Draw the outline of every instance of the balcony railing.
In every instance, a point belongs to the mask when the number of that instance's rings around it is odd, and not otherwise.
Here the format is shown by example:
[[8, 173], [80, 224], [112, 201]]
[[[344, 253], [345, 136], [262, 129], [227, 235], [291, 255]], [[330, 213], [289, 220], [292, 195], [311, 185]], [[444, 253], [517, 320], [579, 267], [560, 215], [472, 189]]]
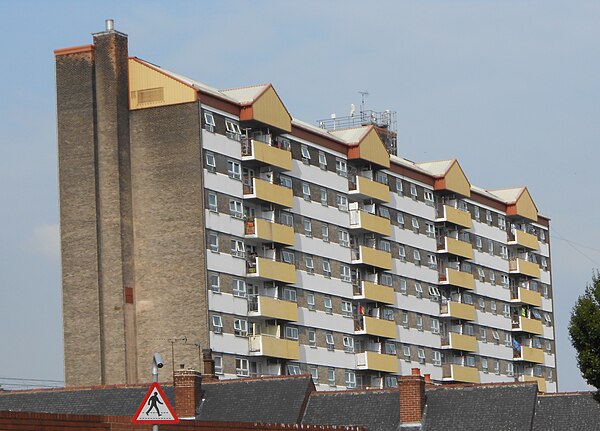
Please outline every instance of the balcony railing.
[[265, 241], [288, 245], [294, 245], [295, 241], [293, 227], [273, 222], [269, 220], [260, 218], [247, 219], [245, 223], [245, 236], [248, 238], [255, 238]]
[[271, 140], [269, 135], [262, 135], [259, 139], [255, 138], [251, 139], [243, 136], [241, 140], [242, 146], [242, 160], [250, 164], [254, 163], [267, 165], [287, 171], [291, 170], [291, 153], [288, 145], [287, 148], [282, 143], [283, 141]]
[[470, 213], [446, 204], [436, 204], [436, 222], [448, 222], [460, 226], [464, 228], [472, 228], [472, 221]]
[[248, 307], [249, 315], [292, 321], [298, 321], [298, 307], [296, 302], [265, 296], [255, 296], [248, 299]]
[[380, 285], [369, 281], [364, 281], [358, 282], [356, 280], [353, 284], [353, 292], [356, 299], [365, 299], [388, 304], [394, 304], [394, 297], [395, 299], [394, 291], [392, 287]]

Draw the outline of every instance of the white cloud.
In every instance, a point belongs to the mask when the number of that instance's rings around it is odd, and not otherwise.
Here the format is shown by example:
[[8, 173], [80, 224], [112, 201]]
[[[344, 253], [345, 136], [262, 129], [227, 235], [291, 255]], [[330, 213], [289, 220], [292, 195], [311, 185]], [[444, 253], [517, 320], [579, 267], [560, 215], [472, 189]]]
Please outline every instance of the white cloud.
[[60, 259], [60, 231], [59, 224], [53, 224], [49, 225], [42, 225], [34, 227], [29, 236], [23, 245], [23, 249], [26, 251], [38, 254], [50, 259]]

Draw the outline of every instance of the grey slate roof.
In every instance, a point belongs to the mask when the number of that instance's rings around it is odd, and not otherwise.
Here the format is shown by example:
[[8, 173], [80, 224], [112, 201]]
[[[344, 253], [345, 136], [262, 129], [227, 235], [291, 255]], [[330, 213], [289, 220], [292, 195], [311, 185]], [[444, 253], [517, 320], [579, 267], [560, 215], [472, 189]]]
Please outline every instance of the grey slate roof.
[[461, 386], [457, 387], [444, 386], [426, 391], [426, 406], [422, 423], [422, 431], [443, 430], [453, 430], [486, 431], [490, 430], [515, 431], [530, 431], [531, 429], [536, 400], [537, 388], [535, 384], [508, 384], [504, 385]]
[[307, 375], [301, 376], [287, 376], [283, 378], [246, 379], [224, 380], [217, 383], [203, 383], [202, 387], [204, 392], [203, 400], [198, 409], [196, 418], [202, 420], [283, 423], [296, 424], [301, 417], [304, 405], [309, 394], [314, 388], [311, 377]]
[[[133, 416], [148, 391], [148, 387], [109, 387], [105, 388], [68, 389], [52, 390], [26, 391], [0, 391], [0, 411], [13, 411], [97, 415], [106, 416], [110, 415], [123, 416]], [[175, 399], [173, 386], [161, 386], [170, 403], [174, 406]]]
[[345, 391], [313, 393], [310, 398], [303, 418], [302, 423], [312, 425], [356, 425], [368, 427], [369, 431], [386, 431], [397, 430], [399, 423], [399, 409], [400, 403], [398, 390], [386, 390], [376, 391], [371, 390], [367, 391]]
[[533, 431], [541, 431], [596, 430], [600, 430], [600, 404], [594, 400], [591, 393], [573, 393], [569, 394], [547, 395], [538, 395]]

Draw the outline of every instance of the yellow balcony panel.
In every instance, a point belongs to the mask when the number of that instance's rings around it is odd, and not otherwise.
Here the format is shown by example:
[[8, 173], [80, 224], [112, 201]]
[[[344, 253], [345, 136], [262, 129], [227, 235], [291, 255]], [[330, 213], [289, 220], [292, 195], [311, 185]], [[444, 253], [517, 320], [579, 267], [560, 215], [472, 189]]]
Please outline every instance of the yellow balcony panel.
[[450, 268], [446, 268], [444, 273], [440, 275], [439, 280], [440, 284], [449, 285], [466, 288], [467, 289], [474, 289], [474, 279], [473, 275], [469, 273], [463, 272]]
[[513, 302], [525, 303], [537, 307], [541, 307], [542, 303], [541, 294], [538, 292], [533, 291], [519, 287], [517, 293], [517, 297], [512, 299]]
[[257, 257], [254, 266], [249, 265], [247, 269], [247, 276], [265, 280], [274, 280], [292, 284], [296, 283], [296, 271], [294, 265], [265, 258]]
[[516, 273], [525, 275], [536, 278], [540, 278], [540, 267], [535, 263], [530, 262], [523, 259], [517, 258], [509, 261], [509, 273]]
[[448, 339], [443, 341], [442, 345], [447, 348], [472, 352], [477, 352], [477, 341], [475, 337], [467, 335], [449, 332]]
[[392, 266], [392, 258], [390, 253], [385, 251], [380, 250], [364, 246], [361, 245], [357, 251], [358, 251], [357, 255], [353, 256], [352, 263], [357, 264], [364, 264], [369, 265], [386, 270], [391, 270]]
[[288, 301], [262, 296], [257, 297], [256, 311], [250, 312], [250, 315], [254, 316], [258, 316], [291, 321], [298, 321], [298, 305], [294, 302]]
[[542, 326], [542, 322], [538, 320], [534, 319], [527, 318], [519, 315], [519, 322], [513, 322], [513, 331], [520, 331], [534, 334], [538, 335], [542, 335], [543, 331]]
[[390, 193], [389, 186], [369, 179], [358, 175], [357, 174], [355, 188], [348, 191], [351, 198], [356, 198], [361, 200], [366, 199], [371, 199], [380, 202], [390, 202]]
[[258, 178], [252, 178], [252, 187], [246, 186], [244, 188], [244, 198], [251, 199], [257, 199], [290, 208], [293, 208], [293, 193], [291, 189], [278, 185], [269, 182]]
[[479, 383], [479, 374], [477, 368], [473, 367], [467, 367], [459, 365], [453, 364], [448, 364], [443, 366], [443, 380], [449, 380], [459, 382], [475, 383]]
[[271, 222], [264, 219], [257, 218], [246, 221], [245, 227], [245, 234], [246, 238], [254, 238], [265, 241], [288, 245], [294, 245], [295, 241], [293, 227]]
[[538, 391], [541, 392], [546, 392], [546, 381], [541, 377], [530, 376], [524, 375], [525, 376], [520, 376], [519, 381], [526, 382], [536, 382], [538, 386]]
[[396, 338], [396, 325], [394, 321], [385, 320], [366, 316], [363, 316], [361, 321], [358, 323], [362, 322], [362, 327], [357, 328], [357, 332], [363, 334], [367, 334], [387, 338]]
[[438, 245], [438, 252], [448, 253], [456, 255], [468, 259], [473, 259], [473, 250], [471, 244], [460, 240], [449, 237], [443, 237], [443, 243]]
[[375, 352], [366, 351], [366, 352], [356, 354], [356, 360], [357, 368], [362, 369], [396, 373], [398, 372], [398, 362], [395, 355], [382, 354]]
[[539, 250], [539, 245], [537, 237], [535, 235], [516, 229], [512, 233], [513, 238], [510, 238], [509, 234], [509, 245], [518, 245], [534, 250]]
[[469, 212], [460, 210], [451, 206], [443, 205], [443, 213], [441, 218], [436, 219], [436, 221], [441, 222], [446, 221], [457, 225], [466, 228], [472, 228], [472, 221], [471, 216]]
[[350, 228], [377, 233], [384, 236], [391, 236], [391, 225], [389, 219], [372, 214], [361, 210], [351, 211], [350, 215], [351, 219], [350, 224]]
[[453, 301], [449, 301], [445, 304], [441, 304], [441, 314], [446, 316], [465, 320], [474, 321], [476, 317], [475, 307], [470, 304], [466, 304]]
[[544, 351], [541, 349], [528, 347], [526, 346], [521, 346], [520, 353], [515, 351], [515, 359], [520, 360], [537, 363], [540, 364], [544, 364]]
[[359, 291], [354, 295], [358, 299], [366, 299], [378, 302], [389, 304], [395, 304], [395, 297], [393, 288], [366, 281], [362, 281], [359, 287]]
[[249, 337], [249, 345], [250, 355], [255, 356], [266, 356], [294, 360], [300, 359], [300, 355], [299, 342], [296, 340], [291, 340], [283, 339], [268, 335], [257, 335]]
[[256, 162], [259, 164], [265, 164], [286, 171], [291, 171], [292, 167], [292, 161], [291, 152], [256, 140], [252, 139], [248, 145], [247, 149], [243, 153], [242, 160], [246, 162]]

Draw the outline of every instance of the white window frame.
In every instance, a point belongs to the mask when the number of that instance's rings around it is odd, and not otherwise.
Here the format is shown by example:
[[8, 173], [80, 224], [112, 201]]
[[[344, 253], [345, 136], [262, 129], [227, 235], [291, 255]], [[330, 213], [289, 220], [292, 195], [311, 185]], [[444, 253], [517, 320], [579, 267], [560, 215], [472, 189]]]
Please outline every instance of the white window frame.
[[302, 189], [303, 199], [307, 201], [311, 201], [311, 195], [310, 184], [306, 182], [302, 182]]
[[303, 160], [304, 161], [309, 162], [311, 158], [309, 150], [307, 145], [303, 144], [301, 146], [301, 156]]
[[326, 332], [325, 337], [325, 339], [328, 351], [329, 350], [334, 350], [335, 348], [335, 343], [334, 339], [333, 334], [332, 332]]
[[220, 293], [220, 277], [219, 273], [213, 272], [209, 272], [208, 274], [209, 286], [212, 292], [215, 293]]
[[354, 353], [354, 338], [350, 336], [344, 334], [343, 339], [343, 343], [344, 351], [347, 353]]
[[434, 334], [439, 334], [440, 332], [440, 324], [439, 319], [435, 318], [431, 318], [431, 332]]
[[287, 287], [283, 289], [282, 294], [282, 299], [291, 302], [297, 302], [297, 294], [296, 289], [288, 287]]
[[280, 186], [285, 187], [291, 189], [293, 188], [293, 181], [291, 177], [284, 175], [280, 175], [279, 178], [279, 182]]
[[408, 284], [406, 279], [402, 278], [400, 280], [400, 292], [404, 295], [408, 295]]
[[244, 216], [243, 211], [243, 205], [241, 201], [234, 199], [230, 199], [229, 204], [229, 212], [231, 217], [239, 219], [243, 219]]
[[240, 140], [241, 132], [241, 128], [240, 130], [239, 124], [229, 119], [225, 119], [226, 132], [226, 136], [230, 138], [236, 140]]
[[241, 163], [237, 161], [229, 159], [228, 159], [227, 163], [228, 169], [228, 174], [229, 178], [230, 178], [241, 181], [242, 177]]
[[315, 297], [313, 293], [308, 293], [307, 296], [307, 307], [309, 311], [315, 311], [316, 307], [315, 302]]
[[324, 299], [324, 308], [327, 314], [332, 314], [333, 310], [332, 299], [330, 296], [325, 296]]
[[299, 335], [299, 331], [297, 327], [293, 326], [285, 326], [285, 338], [289, 340], [298, 340]]
[[416, 249], [413, 249], [413, 263], [418, 266], [420, 266], [421, 258], [420, 251]]
[[208, 207], [209, 211], [214, 212], [218, 212], [218, 201], [217, 194], [214, 192], [208, 192], [207, 195]]
[[434, 197], [433, 192], [429, 191], [430, 190], [425, 190], [424, 195], [424, 200], [426, 204], [426, 205], [433, 206], [434, 204]]
[[316, 330], [312, 329], [309, 329], [308, 332], [308, 343], [310, 347], [316, 347], [317, 345]]
[[312, 221], [310, 218], [306, 217], [304, 217], [303, 221], [304, 235], [308, 237], [312, 237]]
[[[216, 125], [213, 113], [209, 111], [204, 111], [203, 114], [205, 122], [205, 125], [205, 129], [211, 132], [214, 132], [214, 129]], [[208, 127], [206, 127], [206, 126], [210, 126]]]
[[328, 193], [326, 188], [322, 188], [321, 186], [320, 191], [320, 199], [321, 205], [327, 207], [328, 205]]
[[215, 173], [216, 171], [216, 161], [214, 153], [211, 151], [206, 151], [205, 154], [205, 159], [207, 170], [208, 172]]
[[397, 221], [398, 225], [404, 228], [405, 222], [405, 220], [404, 213], [403, 213], [399, 211], [397, 213]]
[[341, 281], [346, 282], [351, 282], [351, 270], [350, 266], [343, 264], [340, 267], [341, 272], [340, 273], [340, 277]]
[[325, 152], [321, 151], [319, 151], [319, 166], [322, 170], [326, 170], [327, 168], [327, 160]]
[[248, 335], [248, 321], [244, 319], [242, 319], [236, 318], [238, 319], [234, 319], [234, 335], [240, 337], [247, 337]]
[[322, 240], [325, 242], [329, 242], [329, 226], [327, 223], [323, 223], [322, 226]]
[[240, 297], [244, 298], [247, 297], [247, 293], [246, 284], [245, 280], [236, 278], [235, 277], [232, 281], [232, 293], [234, 297]]
[[416, 297], [420, 299], [423, 298], [423, 290], [422, 286], [420, 282], [415, 282], [415, 289]]
[[426, 222], [426, 235], [430, 238], [435, 238], [435, 228], [434, 224]]
[[402, 262], [405, 262], [406, 260], [406, 253], [405, 246], [401, 244], [400, 243], [398, 250], [399, 257]]
[[420, 363], [424, 364], [426, 361], [426, 355], [425, 350], [423, 347], [419, 347], [417, 352], [417, 356], [419, 360]]
[[213, 314], [211, 319], [213, 331], [215, 334], [219, 334], [223, 332], [223, 325], [221, 316], [217, 314]]
[[323, 269], [323, 273], [326, 278], [330, 278], [331, 276], [331, 266], [329, 260], [325, 259], [323, 259], [322, 267]]
[[237, 358], [235, 359], [236, 363], [236, 375], [242, 377], [249, 376], [249, 362], [247, 359], [243, 358]]
[[435, 366], [440, 366], [442, 365], [441, 352], [437, 351], [438, 350], [433, 350], [432, 353], [432, 364]]
[[222, 361], [222, 357], [218, 355], [214, 355], [216, 356], [213, 356], [214, 364], [214, 368], [215, 374], [223, 374], [223, 368]]
[[311, 256], [305, 256], [305, 263], [308, 275], [309, 274], [314, 274], [314, 264], [313, 257]]
[[339, 232], [339, 245], [343, 247], [349, 247], [350, 245], [350, 237], [349, 232], [344, 229], [340, 229], [338, 232]]
[[418, 195], [417, 187], [416, 184], [412, 183], [410, 183], [410, 194], [412, 199], [415, 200], [417, 199]]
[[402, 179], [398, 178], [396, 178], [396, 191], [401, 197], [403, 194], [403, 184]]
[[347, 212], [348, 210], [348, 200], [346, 196], [338, 193], [336, 196], [336, 200], [338, 208], [341, 211]]
[[241, 240], [235, 239], [231, 239], [231, 256], [239, 258], [245, 258], [245, 254], [246, 255], [244, 242]]
[[217, 232], [211, 231], [210, 230], [208, 234], [209, 238], [209, 249], [212, 251], [210, 252], [219, 253], [219, 245], [218, 236]]
[[343, 159], [336, 158], [336, 173], [341, 176], [343, 177], [347, 177], [347, 165], [346, 161], [342, 160]]
[[411, 360], [411, 350], [409, 345], [403, 345], [403, 355], [404, 359], [406, 362], [410, 362]]
[[342, 300], [342, 316], [347, 317], [352, 317], [353, 314], [352, 309], [352, 303], [349, 301]]

